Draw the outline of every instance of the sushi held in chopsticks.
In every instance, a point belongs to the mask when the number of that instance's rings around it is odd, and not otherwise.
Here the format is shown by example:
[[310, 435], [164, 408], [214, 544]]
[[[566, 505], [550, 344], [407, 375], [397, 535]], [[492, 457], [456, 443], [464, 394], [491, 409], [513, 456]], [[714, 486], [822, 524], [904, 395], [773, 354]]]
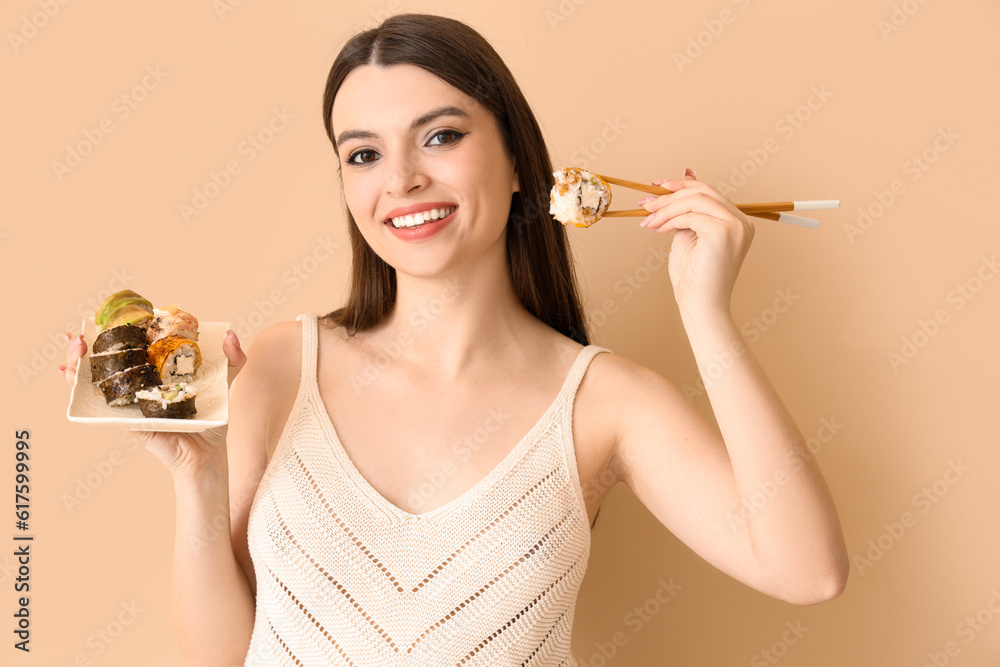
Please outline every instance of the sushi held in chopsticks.
[[599, 177], [588, 171], [573, 167], [567, 167], [553, 173], [556, 182], [550, 192], [550, 213], [557, 220], [565, 225], [572, 224], [578, 227], [588, 227], [596, 223], [607, 210], [611, 201], [611, 190], [609, 185]]
[[[178, 392], [175, 387], [192, 380], [201, 364], [201, 355], [197, 343], [198, 319], [173, 305], [164, 310], [155, 309], [150, 302], [131, 290], [123, 290], [110, 296], [98, 307], [94, 321], [101, 331], [94, 342], [91, 362], [91, 380], [99, 387], [109, 406], [122, 406], [140, 402], [139, 395], [150, 391], [158, 392], [155, 403], [178, 403], [170, 408], [165, 404], [158, 410], [148, 406], [142, 412], [176, 418], [185, 418], [195, 414], [194, 399], [197, 390], [190, 384]], [[169, 392], [169, 400], [162, 397]]]

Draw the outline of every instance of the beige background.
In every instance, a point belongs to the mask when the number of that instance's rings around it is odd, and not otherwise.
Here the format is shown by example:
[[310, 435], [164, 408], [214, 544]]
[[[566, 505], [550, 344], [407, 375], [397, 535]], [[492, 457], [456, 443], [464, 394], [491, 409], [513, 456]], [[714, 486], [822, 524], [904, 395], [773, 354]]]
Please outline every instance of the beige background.
[[[427, 10], [464, 20], [484, 33], [509, 64], [541, 123], [554, 160], [641, 181], [677, 176], [689, 165], [707, 182], [731, 185], [735, 202], [840, 197], [842, 209], [818, 213], [819, 231], [757, 220], [758, 233], [735, 290], [733, 313], [804, 434], [812, 438], [840, 510], [853, 565], [845, 595], [821, 606], [798, 607], [768, 598], [715, 571], [675, 539], [620, 485], [610, 493], [599, 521], [575, 622], [574, 650], [582, 665], [925, 665], [995, 666], [1000, 656], [1000, 546], [997, 528], [997, 316], [1000, 282], [988, 261], [1000, 251], [995, 211], [1000, 10], [995, 2], [725, 0], [697, 3], [509, 0], [483, 4], [415, 1], [265, 3], [259, 0], [173, 3], [7, 1], [2, 10], [3, 127], [0, 261], [3, 289], [3, 441], [0, 459], [0, 663], [14, 665], [180, 665], [169, 622], [167, 600], [174, 513], [171, 479], [153, 457], [116, 432], [67, 422], [68, 390], [57, 370], [65, 351], [61, 331], [75, 330], [107, 292], [130, 286], [160, 305], [175, 301], [206, 321], [231, 321], [246, 343], [265, 326], [308, 310], [326, 312], [342, 302], [349, 259], [333, 156], [320, 121], [324, 76], [344, 39], [393, 12]], [[710, 415], [666, 272], [638, 268], [670, 238], [637, 227], [637, 220], [606, 220], [591, 230], [570, 229], [598, 343], [649, 366], [687, 390], [697, 408]], [[32, 483], [31, 656], [12, 650], [14, 430], [31, 429]], [[180, 211], [232, 160], [239, 170], [188, 223]], [[252, 159], [245, 140], [269, 126], [276, 111], [291, 116]], [[69, 172], [53, 166], [79, 145], [87, 155]], [[184, 240], [189, 263], [165, 239]], [[618, 191], [616, 203], [631, 207], [633, 193]], [[642, 288], [625, 290], [626, 276]]]

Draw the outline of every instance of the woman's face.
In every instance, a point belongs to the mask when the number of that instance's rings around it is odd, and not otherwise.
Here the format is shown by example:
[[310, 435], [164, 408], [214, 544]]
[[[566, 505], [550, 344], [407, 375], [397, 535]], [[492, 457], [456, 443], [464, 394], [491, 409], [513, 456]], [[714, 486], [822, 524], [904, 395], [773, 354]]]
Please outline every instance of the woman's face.
[[[362, 66], [352, 71], [341, 85], [332, 109], [332, 123], [339, 153], [343, 187], [348, 206], [369, 246], [387, 263], [406, 274], [426, 276], [439, 274], [478, 256], [502, 239], [513, 193], [519, 189], [517, 177], [493, 116], [473, 99], [427, 71], [412, 65], [400, 64], [386, 67]], [[388, 219], [425, 210], [447, 215], [438, 222], [427, 221], [423, 227], [395, 231]]]

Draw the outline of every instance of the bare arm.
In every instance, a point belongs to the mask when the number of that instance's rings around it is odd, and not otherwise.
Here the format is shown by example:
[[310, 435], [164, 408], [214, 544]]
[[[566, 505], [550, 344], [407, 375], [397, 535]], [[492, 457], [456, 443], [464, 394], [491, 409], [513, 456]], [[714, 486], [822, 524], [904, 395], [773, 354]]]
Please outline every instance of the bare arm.
[[266, 466], [267, 391], [268, 355], [265, 350], [269, 336], [263, 331], [253, 343], [247, 363], [233, 381], [230, 390], [230, 419], [223, 446], [211, 449], [200, 465], [193, 469], [182, 465], [174, 468], [174, 483], [177, 501], [177, 529], [174, 554], [174, 573], [171, 592], [172, 617], [178, 642], [189, 665], [213, 666], [243, 665], [250, 644], [255, 618], [255, 581], [247, 547], [247, 528], [250, 505]]
[[628, 400], [617, 456], [624, 480], [644, 505], [671, 531], [714, 566], [761, 592], [797, 604], [811, 604], [837, 597], [845, 585], [849, 564], [835, 506], [815, 459], [809, 454], [802, 436], [730, 317], [721, 317], [715, 321], [685, 319], [685, 326], [722, 435], [716, 432], [671, 383], [651, 370], [635, 366], [623, 394]]
[[810, 604], [838, 596], [846, 582], [849, 563], [835, 506], [815, 460], [809, 455], [804, 439], [751, 351], [747, 348], [729, 311], [733, 285], [754, 234], [754, 224], [715, 188], [699, 182], [686, 170], [684, 179], [662, 182], [673, 193], [639, 201], [652, 213], [642, 224], [659, 233], [675, 230], [668, 266], [680, 314], [721, 431], [721, 438], [670, 382], [646, 368], [628, 368], [619, 395], [625, 398], [622, 434], [616, 453], [623, 479], [659, 520], [708, 561], [756, 589], [793, 603]]
[[[229, 360], [230, 398], [230, 425], [196, 434], [138, 432], [144, 446], [166, 466], [174, 481], [177, 516], [170, 597], [172, 623], [182, 653], [189, 665], [219, 666], [242, 665], [248, 649], [254, 621], [254, 598], [250, 584], [234, 553], [230, 532], [229, 483], [230, 457], [243, 480], [254, 481], [253, 469], [267, 463], [253, 452], [263, 453], [264, 414], [260, 392], [247, 392], [244, 386], [252, 386], [257, 364], [249, 364], [241, 371], [247, 360], [233, 334], [224, 341], [224, 350]], [[68, 336], [67, 365], [59, 367], [67, 381], [72, 385], [79, 360], [87, 349], [81, 336]], [[247, 504], [232, 521], [246, 523]], [[238, 491], [245, 495], [250, 491], [237, 484]]]

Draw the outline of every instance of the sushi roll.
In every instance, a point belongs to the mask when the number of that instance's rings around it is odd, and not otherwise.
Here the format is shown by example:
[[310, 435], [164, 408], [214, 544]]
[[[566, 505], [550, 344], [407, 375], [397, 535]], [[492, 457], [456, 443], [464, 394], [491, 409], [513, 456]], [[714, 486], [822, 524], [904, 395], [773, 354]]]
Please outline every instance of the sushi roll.
[[96, 312], [94, 320], [95, 324], [103, 330], [126, 323], [136, 323], [136, 320], [147, 320], [152, 317], [153, 307], [151, 303], [140, 295], [131, 290], [122, 290], [109, 296], [101, 303]]
[[557, 220], [565, 225], [572, 224], [578, 227], [587, 227], [595, 223], [607, 210], [611, 201], [611, 188], [605, 181], [588, 171], [572, 167], [568, 167], [553, 173], [556, 182], [550, 192], [550, 213]]
[[165, 384], [136, 392], [136, 399], [144, 416], [148, 418], [171, 418], [180, 419], [189, 418], [196, 414], [195, 398], [197, 393], [196, 386], [182, 382]]
[[160, 374], [162, 384], [193, 381], [195, 372], [200, 368], [202, 361], [200, 350], [196, 342], [182, 336], [174, 335], [159, 339], [152, 343], [148, 349], [149, 362], [155, 366]]
[[152, 319], [146, 331], [147, 335], [147, 342], [151, 344], [163, 338], [170, 336], [180, 336], [193, 341], [198, 341], [198, 320], [193, 315], [181, 310], [177, 306], [172, 304], [164, 310], [154, 309]]
[[137, 366], [147, 364], [147, 351], [141, 348], [110, 351], [90, 356], [92, 382], [99, 382], [116, 373]]
[[106, 352], [119, 351], [124, 349], [137, 348], [145, 349], [147, 345], [146, 333], [143, 327], [127, 324], [104, 330], [94, 341], [93, 350], [94, 355]]
[[136, 366], [116, 373], [99, 382], [98, 386], [104, 395], [109, 406], [120, 406], [127, 405], [135, 401], [135, 392], [145, 388], [160, 385], [160, 378], [155, 366], [148, 364]]

